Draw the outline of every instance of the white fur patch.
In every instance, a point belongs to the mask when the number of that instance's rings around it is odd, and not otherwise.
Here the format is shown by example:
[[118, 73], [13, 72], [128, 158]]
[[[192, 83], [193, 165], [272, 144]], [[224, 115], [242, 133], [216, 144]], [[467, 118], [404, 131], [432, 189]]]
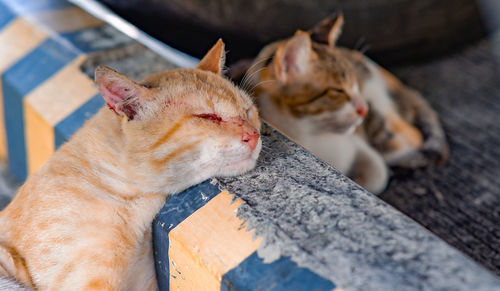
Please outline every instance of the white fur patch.
[[361, 95], [366, 101], [370, 103], [371, 107], [380, 113], [384, 115], [390, 112], [394, 112], [395, 108], [386, 86], [385, 81], [373, 63], [367, 62], [368, 67], [371, 73], [371, 77], [369, 78], [363, 83]]

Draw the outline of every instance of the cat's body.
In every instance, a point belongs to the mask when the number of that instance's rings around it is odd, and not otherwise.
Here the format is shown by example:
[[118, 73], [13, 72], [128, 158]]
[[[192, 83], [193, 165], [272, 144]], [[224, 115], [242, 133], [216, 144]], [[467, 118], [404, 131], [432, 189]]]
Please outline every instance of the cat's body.
[[[410, 89], [397, 80], [397, 78], [360, 53], [356, 51], [343, 48], [338, 48], [342, 55], [351, 62], [355, 70], [360, 89], [360, 93], [362, 97], [370, 106], [371, 113], [376, 114], [383, 118], [384, 124], [384, 128], [380, 129], [392, 135], [392, 139], [387, 136], [377, 144], [373, 139], [367, 139], [371, 145], [375, 145], [376, 149], [381, 153], [386, 163], [390, 165], [397, 165], [407, 157], [413, 155], [421, 149], [423, 142], [423, 134], [413, 125], [414, 117], [407, 113], [400, 111], [391, 91], [398, 90], [401, 92], [405, 91], [405, 96], [400, 96], [404, 99], [408, 99]], [[365, 124], [369, 122], [365, 120]]]
[[[152, 263], [151, 224], [154, 217], [165, 201], [165, 195], [158, 191], [139, 191], [139, 186], [129, 182], [130, 176], [126, 173], [121, 150], [120, 121], [115, 118], [113, 113], [104, 108], [73, 137], [71, 142], [64, 145], [52, 157], [49, 161], [22, 186], [12, 202], [0, 215], [0, 236], [3, 247], [14, 249], [22, 256], [31, 284], [41, 289], [64, 290], [69, 287], [79, 290], [111, 290], [113, 286], [122, 289], [135, 286], [132, 290], [151, 290], [155, 278], [154, 267]], [[123, 281], [123, 278], [131, 278], [130, 282]], [[94, 147], [90, 148], [88, 143], [94, 143]], [[82, 282], [81, 278], [89, 279]]]
[[[418, 120], [432, 127], [434, 136], [430, 136], [434, 150], [441, 157], [446, 156], [446, 143], [436, 115], [419, 94], [408, 88], [388, 72], [357, 51], [334, 46], [343, 22], [342, 16], [325, 20], [311, 32], [299, 32], [291, 38], [275, 42], [263, 48], [251, 66], [243, 83], [252, 86], [262, 117], [267, 121], [297, 142], [350, 177], [373, 193], [379, 193], [385, 188], [388, 178], [387, 165], [412, 167], [421, 166], [426, 163], [421, 151], [426, 147], [422, 133], [412, 124], [418, 124], [417, 119], [424, 114], [426, 120]], [[367, 113], [367, 102], [371, 108]]]
[[197, 69], [176, 69], [150, 76], [138, 84], [109, 69], [100, 67], [96, 71], [96, 82], [110, 109], [103, 108], [75, 134], [70, 141], [61, 147], [39, 171], [29, 177], [9, 206], [0, 213], [0, 276], [10, 276], [25, 285], [40, 290], [157, 290], [152, 248], [151, 230], [153, 218], [165, 202], [166, 197], [213, 176], [235, 175], [253, 168], [260, 150], [259, 122], [256, 110], [248, 96], [228, 81], [219, 76], [224, 56], [223, 45], [220, 40], [201, 62]]

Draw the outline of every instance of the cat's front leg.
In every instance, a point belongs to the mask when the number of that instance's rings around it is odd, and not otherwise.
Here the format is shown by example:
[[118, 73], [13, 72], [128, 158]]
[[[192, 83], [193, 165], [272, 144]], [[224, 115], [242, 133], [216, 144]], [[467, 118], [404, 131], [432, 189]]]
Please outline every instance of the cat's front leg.
[[385, 162], [390, 166], [406, 168], [412, 169], [426, 166], [428, 163], [427, 159], [421, 151], [422, 143], [422, 137], [419, 131], [408, 123], [400, 118], [396, 113], [390, 113], [383, 115], [375, 110], [370, 110], [363, 124], [363, 128], [366, 138], [370, 145], [380, 152]]
[[1, 241], [2, 239], [0, 236], [0, 290], [10, 290], [14, 291], [19, 290], [32, 290], [26, 286], [31, 287], [32, 280], [25, 263], [25, 259], [21, 256], [19, 254], [16, 249], [12, 247], [6, 243]]
[[[399, 111], [402, 118], [408, 123], [413, 125], [421, 131], [423, 138], [423, 142], [420, 148], [421, 153], [425, 159], [426, 165], [437, 163], [443, 163], [448, 158], [449, 150], [444, 131], [441, 125], [437, 114], [419, 92], [408, 87], [399, 82], [392, 82], [391, 95]], [[389, 72], [384, 75], [387, 78]]]
[[373, 194], [379, 194], [384, 191], [387, 185], [389, 177], [389, 172], [386, 164], [380, 154], [376, 151], [364, 140], [358, 136], [354, 136], [354, 141], [357, 151], [355, 159], [351, 169], [350, 174], [354, 181]]
[[156, 275], [152, 241], [152, 230], [150, 227], [145, 233], [141, 244], [137, 249], [137, 253], [135, 261], [131, 264], [131, 268], [127, 272], [127, 277], [125, 286], [127, 291], [155, 291], [159, 290], [157, 282]]

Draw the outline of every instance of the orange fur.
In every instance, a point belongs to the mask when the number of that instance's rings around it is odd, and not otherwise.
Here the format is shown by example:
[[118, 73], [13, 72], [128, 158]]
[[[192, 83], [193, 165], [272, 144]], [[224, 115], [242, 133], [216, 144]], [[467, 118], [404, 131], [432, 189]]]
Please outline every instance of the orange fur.
[[260, 124], [257, 111], [250, 98], [220, 74], [224, 58], [224, 44], [219, 40], [196, 69], [176, 69], [152, 75], [137, 83], [108, 68], [98, 67], [96, 71], [96, 82], [111, 111], [104, 107], [76, 133], [69, 142], [63, 145], [38, 172], [29, 177], [9, 206], [0, 213], [0, 275], [8, 275], [26, 286], [41, 290], [156, 290], [151, 235], [152, 220], [168, 196], [213, 176], [237, 175], [254, 167], [260, 150]]
[[400, 116], [393, 113], [388, 113], [386, 116], [387, 125], [387, 129], [395, 134], [395, 137], [391, 141], [391, 148], [397, 151], [405, 148], [406, 147], [418, 148], [422, 145], [423, 141], [422, 135], [420, 131], [403, 120]]

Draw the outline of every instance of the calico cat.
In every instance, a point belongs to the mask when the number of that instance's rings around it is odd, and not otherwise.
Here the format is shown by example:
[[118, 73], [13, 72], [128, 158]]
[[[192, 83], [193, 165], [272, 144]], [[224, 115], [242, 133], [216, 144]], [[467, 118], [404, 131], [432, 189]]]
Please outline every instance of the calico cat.
[[247, 72], [242, 82], [244, 87], [251, 86], [256, 98], [263, 119], [318, 156], [352, 178], [370, 192], [377, 194], [385, 189], [389, 176], [387, 166], [418, 167], [429, 164], [433, 160], [444, 160], [447, 155], [447, 144], [436, 114], [417, 92], [405, 86], [394, 76], [357, 51], [339, 47], [335, 43], [340, 34], [343, 23], [343, 16], [339, 12], [334, 16], [326, 19], [309, 32], [298, 31], [293, 37], [272, 43], [263, 48]]
[[152, 75], [137, 83], [110, 68], [98, 67], [95, 73], [96, 83], [109, 108], [103, 108], [74, 135], [69, 142], [63, 145], [38, 172], [29, 177], [10, 204], [0, 214], [0, 275], [14, 278], [24, 285], [39, 290], [157, 290], [152, 249], [152, 221], [167, 197], [213, 176], [232, 176], [248, 171], [254, 167], [261, 148], [259, 115], [248, 94], [220, 75], [225, 58], [224, 45], [220, 39], [194, 69], [174, 69]]

